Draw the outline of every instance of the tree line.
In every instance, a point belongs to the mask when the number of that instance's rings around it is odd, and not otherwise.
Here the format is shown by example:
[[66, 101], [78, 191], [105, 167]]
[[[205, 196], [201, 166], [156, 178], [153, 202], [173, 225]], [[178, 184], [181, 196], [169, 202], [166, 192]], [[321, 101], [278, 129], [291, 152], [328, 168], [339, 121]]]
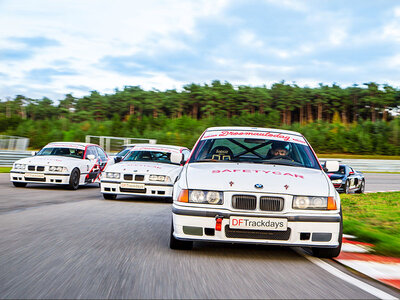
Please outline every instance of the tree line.
[[386, 121], [394, 118], [390, 112], [400, 109], [400, 90], [388, 85], [380, 85], [374, 82], [343, 88], [336, 84], [328, 85], [320, 84], [317, 88], [300, 87], [296, 84], [290, 84], [283, 82], [275, 83], [269, 89], [265, 86], [251, 86], [241, 85], [236, 87], [229, 83], [216, 80], [202, 85], [193, 83], [185, 85], [181, 91], [174, 89], [164, 91], [154, 90], [145, 90], [138, 86], [127, 86], [121, 90], [117, 89], [112, 93], [103, 95], [96, 91], [92, 91], [89, 95], [79, 98], [68, 94], [62, 99], [58, 99], [57, 103], [48, 98], [32, 99], [19, 94], [13, 99], [4, 99], [0, 101], [0, 118], [9, 119], [14, 117], [23, 119], [38, 120], [57, 118], [67, 118], [73, 122], [80, 122], [91, 119], [98, 121], [111, 120], [116, 113], [123, 121], [133, 116], [139, 120], [145, 116], [150, 116], [156, 119], [161, 115], [171, 118], [186, 116], [199, 120], [205, 118], [222, 117], [231, 118], [245, 114], [251, 114], [258, 113], [262, 115], [267, 115], [272, 112], [279, 112], [280, 125], [290, 125], [294, 123], [306, 124], [316, 121], [323, 121], [332, 122], [336, 115], [344, 124], [366, 120], [374, 122], [379, 120]]
[[137, 86], [128, 86], [111, 94], [102, 95], [95, 91], [79, 99], [68, 94], [56, 104], [50, 99], [30, 99], [21, 95], [0, 102], [0, 134], [30, 137], [30, 147], [37, 149], [52, 141], [84, 141], [86, 135], [120, 136], [157, 139], [158, 143], [181, 145], [191, 148], [199, 136], [207, 127], [218, 126], [248, 126], [280, 128], [301, 132], [308, 139], [315, 150], [320, 153], [338, 153], [400, 155], [400, 118], [396, 115], [400, 107], [400, 91], [387, 85], [381, 86], [375, 83], [342, 88], [337, 85], [321, 85], [315, 88], [301, 87], [283, 82], [273, 84], [271, 88], [263, 87], [240, 86], [236, 87], [227, 82], [214, 81], [210, 84], [191, 84], [184, 86], [181, 91], [173, 90], [161, 91], [153, 90], [147, 91]]

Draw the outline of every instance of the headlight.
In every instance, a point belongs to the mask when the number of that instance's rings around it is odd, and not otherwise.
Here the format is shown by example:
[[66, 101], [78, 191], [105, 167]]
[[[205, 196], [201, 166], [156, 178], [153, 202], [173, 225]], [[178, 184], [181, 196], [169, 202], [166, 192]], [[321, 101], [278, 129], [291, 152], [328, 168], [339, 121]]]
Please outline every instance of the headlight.
[[222, 204], [223, 202], [223, 197], [222, 192], [214, 191], [191, 190], [190, 190], [189, 193], [189, 197], [188, 202], [194, 203], [213, 204]]
[[60, 166], [50, 166], [49, 169], [49, 171], [54, 172], [66, 172], [68, 171], [66, 167]]
[[120, 173], [112, 172], [106, 172], [106, 178], [117, 179], [121, 178], [120, 177]]
[[336, 202], [334, 198], [335, 197], [320, 197], [298, 196], [294, 196], [293, 201], [293, 208], [296, 209], [306, 209], [327, 210], [336, 210]]
[[337, 184], [341, 184], [342, 183], [342, 179], [336, 179], [331, 181], [333, 182], [331, 183]]
[[168, 176], [160, 175], [155, 175], [153, 174], [149, 176], [149, 180], [152, 181], [159, 181], [161, 182], [170, 181], [170, 178]]
[[26, 164], [20, 164], [16, 163], [15, 165], [14, 163], [14, 169], [20, 169], [21, 170], [26, 169]]

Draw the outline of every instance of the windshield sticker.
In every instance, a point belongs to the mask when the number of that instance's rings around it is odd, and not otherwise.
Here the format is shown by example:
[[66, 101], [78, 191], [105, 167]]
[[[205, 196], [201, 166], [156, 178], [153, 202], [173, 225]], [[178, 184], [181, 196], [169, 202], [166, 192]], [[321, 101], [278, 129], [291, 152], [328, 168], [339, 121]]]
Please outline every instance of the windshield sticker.
[[85, 146], [78, 145], [74, 144], [69, 144], [65, 143], [61, 144], [57, 143], [58, 144], [49, 144], [44, 147], [45, 148], [68, 148], [79, 149], [84, 150], [85, 148]]
[[229, 138], [266, 138], [270, 139], [283, 141], [297, 143], [306, 145], [305, 141], [302, 137], [279, 133], [276, 133], [264, 131], [246, 131], [236, 130], [234, 131], [211, 131], [206, 133], [203, 137], [203, 139]]
[[253, 173], [264, 174], [269, 174], [286, 176], [290, 176], [296, 178], [304, 179], [304, 176], [302, 175], [285, 172], [274, 171], [260, 170], [240, 169], [226, 169], [222, 170], [213, 170], [210, 172], [214, 174], [217, 173], [246, 173], [251, 174], [249, 173], [255, 174]]
[[124, 168], [125, 166], [136, 167], [143, 167], [150, 168], [161, 169], [161, 167], [157, 165], [143, 164], [131, 162], [127, 163], [129, 162], [124, 162]]
[[159, 147], [155, 147], [139, 146], [140, 147], [135, 147], [134, 146], [133, 151], [152, 151], [167, 152], [171, 153], [172, 152], [176, 153], [180, 153], [180, 150], [167, 148]]

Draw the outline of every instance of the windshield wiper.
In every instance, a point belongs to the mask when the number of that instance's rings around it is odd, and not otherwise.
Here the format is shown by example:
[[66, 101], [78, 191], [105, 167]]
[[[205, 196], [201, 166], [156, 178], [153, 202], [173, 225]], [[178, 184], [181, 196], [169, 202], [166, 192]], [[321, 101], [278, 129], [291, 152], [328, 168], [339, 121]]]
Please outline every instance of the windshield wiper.
[[285, 160], [268, 160], [261, 162], [264, 164], [270, 164], [281, 165], [285, 165], [299, 167], [304, 167], [301, 163], [293, 161]]

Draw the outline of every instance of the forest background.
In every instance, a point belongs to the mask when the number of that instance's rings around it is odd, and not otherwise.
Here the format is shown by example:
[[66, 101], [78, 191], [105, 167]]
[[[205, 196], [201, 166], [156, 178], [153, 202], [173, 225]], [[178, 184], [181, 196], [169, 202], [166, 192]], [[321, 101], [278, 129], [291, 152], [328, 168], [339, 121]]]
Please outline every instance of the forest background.
[[400, 90], [388, 85], [380, 85], [374, 82], [343, 88], [336, 84], [328, 85], [320, 84], [317, 88], [303, 87], [283, 82], [275, 83], [269, 89], [265, 86], [234, 86], [228, 82], [214, 81], [209, 84], [187, 84], [179, 92], [175, 89], [163, 91], [155, 90], [144, 90], [139, 86], [127, 86], [122, 90], [117, 89], [111, 94], [102, 95], [95, 90], [89, 95], [77, 99], [69, 94], [55, 103], [50, 98], [31, 99], [19, 94], [13, 99], [1, 99], [0, 104], [0, 134], [30, 137], [30, 147], [36, 149], [52, 141], [84, 141], [86, 135], [100, 135], [158, 139], [158, 143], [181, 145], [191, 148], [199, 136], [209, 126], [250, 126], [280, 128], [302, 132], [318, 153], [338, 153], [361, 154], [400, 155]]

